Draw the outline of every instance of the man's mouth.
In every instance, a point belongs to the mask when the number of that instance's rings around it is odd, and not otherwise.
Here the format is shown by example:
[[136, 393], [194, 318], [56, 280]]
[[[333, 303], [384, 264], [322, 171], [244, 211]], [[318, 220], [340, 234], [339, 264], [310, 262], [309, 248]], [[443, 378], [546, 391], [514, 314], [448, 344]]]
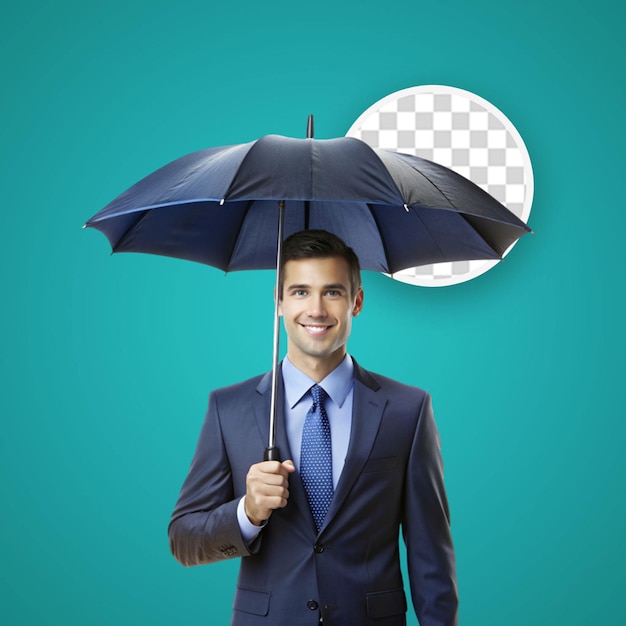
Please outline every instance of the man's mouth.
[[318, 335], [322, 334], [328, 330], [329, 326], [311, 325], [309, 325], [303, 324], [303, 326], [308, 333], [314, 335]]

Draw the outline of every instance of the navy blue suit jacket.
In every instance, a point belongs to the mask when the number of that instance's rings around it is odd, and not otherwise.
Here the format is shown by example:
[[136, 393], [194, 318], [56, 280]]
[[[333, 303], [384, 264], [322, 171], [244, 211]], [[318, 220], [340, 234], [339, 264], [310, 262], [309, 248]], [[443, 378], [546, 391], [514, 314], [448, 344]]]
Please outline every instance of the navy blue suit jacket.
[[[438, 435], [432, 413], [430, 396], [424, 391], [369, 372], [355, 364], [355, 378], [352, 429], [345, 465], [323, 526], [317, 533], [298, 472], [289, 475], [290, 498], [286, 507], [275, 511], [257, 539], [248, 547], [240, 536], [236, 510], [239, 499], [245, 494], [248, 468], [260, 460], [268, 438], [268, 422], [271, 388], [269, 374], [213, 392], [194, 458], [172, 516], [169, 532], [172, 553], [186, 567], [242, 556], [231, 621], [232, 626], [317, 626], [321, 615], [325, 626], [403, 626], [407, 607], [399, 559], [399, 529], [405, 540], [412, 602], [421, 626], [455, 626], [457, 622], [457, 596], [454, 552], [451, 538]], [[284, 459], [291, 458], [284, 425], [282, 380], [279, 385], [277, 443]]]

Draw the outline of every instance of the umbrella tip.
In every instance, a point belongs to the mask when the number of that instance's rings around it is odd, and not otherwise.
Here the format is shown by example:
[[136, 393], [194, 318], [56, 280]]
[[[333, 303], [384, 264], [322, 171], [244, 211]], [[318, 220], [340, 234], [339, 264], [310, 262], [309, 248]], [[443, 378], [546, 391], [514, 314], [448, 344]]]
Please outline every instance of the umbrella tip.
[[313, 139], [314, 135], [314, 121], [313, 114], [309, 114], [308, 117], [307, 125], [306, 138], [309, 139]]

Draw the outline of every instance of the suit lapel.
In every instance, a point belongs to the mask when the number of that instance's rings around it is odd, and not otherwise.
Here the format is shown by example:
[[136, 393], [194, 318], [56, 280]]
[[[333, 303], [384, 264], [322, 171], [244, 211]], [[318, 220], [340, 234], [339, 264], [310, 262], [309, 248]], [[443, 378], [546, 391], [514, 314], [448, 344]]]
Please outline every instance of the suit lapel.
[[[269, 444], [269, 430], [271, 399], [271, 373], [267, 373], [261, 380], [256, 389], [257, 394], [253, 406], [258, 427], [265, 447]], [[282, 376], [279, 374], [277, 400], [277, 416], [275, 432], [275, 444], [278, 448], [281, 455], [282, 460], [292, 458], [291, 452], [286, 433], [286, 429], [284, 409], [284, 387]]]

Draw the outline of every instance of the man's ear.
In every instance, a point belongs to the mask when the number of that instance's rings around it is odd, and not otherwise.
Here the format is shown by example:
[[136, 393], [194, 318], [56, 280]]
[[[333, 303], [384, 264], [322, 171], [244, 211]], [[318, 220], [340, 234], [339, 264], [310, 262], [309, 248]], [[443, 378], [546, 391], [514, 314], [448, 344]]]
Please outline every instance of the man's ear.
[[354, 317], [358, 316], [362, 310], [363, 305], [364, 295], [362, 288], [359, 288], [357, 295], [355, 299], [355, 302], [352, 313]]

